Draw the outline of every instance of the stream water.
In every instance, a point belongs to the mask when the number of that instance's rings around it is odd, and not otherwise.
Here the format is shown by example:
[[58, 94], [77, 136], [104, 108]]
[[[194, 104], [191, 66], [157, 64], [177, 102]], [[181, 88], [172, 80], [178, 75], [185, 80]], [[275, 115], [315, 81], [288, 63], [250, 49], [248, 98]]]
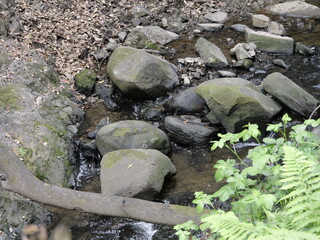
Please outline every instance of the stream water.
[[[315, 47], [316, 52], [313, 56], [291, 55], [282, 55], [262, 53], [258, 53], [252, 67], [248, 70], [231, 68], [237, 75], [259, 85], [265, 76], [272, 72], [278, 71], [286, 75], [314, 96], [320, 100], [320, 21], [304, 20], [305, 26], [312, 26], [299, 30], [293, 27], [287, 34], [303, 44]], [[209, 145], [201, 148], [186, 148], [173, 144], [173, 149], [169, 156], [177, 170], [177, 174], [165, 183], [162, 191], [156, 201], [187, 205], [191, 204], [193, 197], [193, 192], [200, 191], [211, 193], [220, 188], [222, 184], [217, 184], [213, 177], [214, 171], [213, 166], [217, 160], [232, 157], [230, 153], [225, 149], [210, 152]], [[175, 239], [173, 228], [125, 219], [105, 217], [68, 211], [60, 211], [56, 210], [62, 222], [71, 227], [74, 239], [82, 240], [115, 239], [133, 239], [137, 240], [160, 239]], [[79, 134], [80, 140], [86, 138], [87, 132], [94, 130], [99, 121], [103, 118], [107, 118], [110, 123], [128, 119], [140, 119], [139, 108], [146, 103], [125, 99], [117, 110], [111, 111], [107, 110], [103, 103], [99, 100], [85, 107], [86, 117]], [[99, 158], [95, 156], [85, 158], [80, 152], [79, 157], [79, 173], [77, 179], [77, 188], [84, 191], [95, 192], [100, 192], [99, 173]], [[235, 43], [244, 42], [243, 34], [235, 32], [230, 29], [230, 24], [226, 24], [225, 28], [219, 32], [204, 34], [206, 38], [222, 48], [226, 55], [231, 59], [229, 52], [231, 47], [227, 45], [226, 38], [232, 38]], [[176, 64], [178, 58], [191, 57], [199, 57], [193, 48], [197, 37], [193, 39], [183, 38], [169, 45], [168, 49], [174, 48], [177, 52], [173, 55], [167, 54], [165, 58]], [[273, 58], [280, 58], [290, 65], [290, 69], [284, 69], [272, 64]], [[239, 149], [240, 155], [244, 156], [250, 146], [244, 145]], [[227, 204], [216, 202], [216, 207], [227, 208]], [[162, 100], [151, 102], [153, 106], [164, 104]], [[194, 83], [196, 85], [205, 80], [205, 78]], [[293, 25], [297, 19], [290, 19]], [[161, 127], [161, 119], [157, 124]], [[229, 66], [224, 70], [231, 70]], [[315, 1], [319, 6], [320, 1]], [[210, 69], [214, 73], [215, 69]]]

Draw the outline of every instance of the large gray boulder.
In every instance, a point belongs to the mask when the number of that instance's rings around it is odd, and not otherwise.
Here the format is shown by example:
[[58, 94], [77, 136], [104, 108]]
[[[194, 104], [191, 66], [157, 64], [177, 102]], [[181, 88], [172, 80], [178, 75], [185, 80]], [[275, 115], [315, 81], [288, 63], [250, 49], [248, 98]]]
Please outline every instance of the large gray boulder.
[[101, 193], [106, 194], [128, 197], [135, 197], [149, 200], [153, 200], [157, 194], [161, 191], [165, 176], [175, 174], [176, 170], [170, 159], [165, 155], [157, 150], [149, 149], [131, 149], [129, 150], [121, 150], [110, 152], [104, 155], [101, 164], [101, 173], [100, 177], [101, 183]]
[[170, 149], [170, 143], [168, 138], [166, 134], [162, 131], [151, 124], [143, 121], [133, 120], [124, 120], [126, 121], [121, 121], [102, 127], [98, 132], [96, 136], [96, 142], [99, 152], [103, 155], [109, 152], [117, 150], [126, 149], [156, 149], [164, 153], [168, 153]]
[[199, 85], [196, 89], [196, 93], [203, 97], [212, 112], [228, 132], [233, 132], [240, 131], [243, 125], [247, 124], [248, 122], [262, 124], [268, 123], [271, 118], [281, 110], [281, 106], [270, 98], [262, 94], [255, 85], [248, 81], [240, 78], [220, 78], [207, 81]]
[[172, 64], [160, 58], [147, 53], [145, 51], [129, 47], [119, 47], [112, 53], [107, 66], [107, 73], [114, 84], [124, 93], [133, 97], [140, 98], [154, 98], [165, 95], [167, 91], [176, 86], [179, 82], [178, 76]]
[[303, 89], [281, 73], [276, 72], [269, 75], [264, 79], [262, 83], [264, 90], [277, 99], [281, 103], [293, 111], [298, 113], [307, 118], [319, 104], [319, 101]]
[[164, 45], [178, 39], [180, 37], [177, 34], [163, 29], [158, 26], [149, 26], [143, 27], [139, 26], [135, 28], [128, 34], [124, 44], [139, 48], [144, 48], [148, 47], [148, 45], [152, 44], [156, 44], [158, 43], [162, 45]]
[[184, 115], [180, 116], [167, 116], [164, 121], [165, 127], [173, 141], [185, 145], [190, 146], [194, 146], [207, 145], [217, 133], [219, 129], [215, 127], [209, 127], [207, 123], [202, 123], [200, 118], [194, 116], [188, 115]]
[[223, 53], [221, 49], [214, 44], [207, 40], [201, 37], [196, 41], [195, 47], [201, 58], [204, 60], [205, 64], [212, 65], [228, 65], [228, 63], [227, 59]]
[[255, 43], [258, 49], [262, 51], [278, 53], [281, 53], [292, 54], [294, 49], [294, 42], [293, 38], [281, 36], [261, 31], [255, 31], [251, 29], [247, 28], [245, 30], [245, 39], [247, 42], [251, 42]]
[[195, 93], [195, 87], [191, 87], [178, 93], [178, 94], [166, 102], [165, 106], [170, 112], [181, 113], [179, 114], [193, 113], [197, 113], [201, 111], [206, 104], [204, 100]]
[[314, 5], [307, 3], [303, 1], [287, 1], [282, 3], [281, 3], [274, 5], [273, 5], [266, 7], [266, 9], [267, 13], [277, 15], [284, 15], [294, 17], [301, 17], [316, 18], [320, 18], [320, 8]]

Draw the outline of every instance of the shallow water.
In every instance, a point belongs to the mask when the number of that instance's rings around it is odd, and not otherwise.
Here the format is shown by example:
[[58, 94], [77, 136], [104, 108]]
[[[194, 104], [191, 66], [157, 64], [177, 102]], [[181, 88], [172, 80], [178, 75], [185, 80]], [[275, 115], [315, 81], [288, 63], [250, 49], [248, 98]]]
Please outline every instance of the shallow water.
[[[251, 81], [257, 85], [270, 73], [277, 71], [287, 76], [310, 93], [320, 100], [320, 21], [311, 21], [312, 28], [301, 30], [293, 29], [288, 31], [288, 35], [308, 46], [315, 47], [317, 53], [312, 56], [267, 54], [263, 53], [258, 53], [253, 65], [249, 70], [226, 67], [225, 70], [232, 70], [242, 77]], [[181, 146], [174, 145], [173, 150], [169, 156], [177, 170], [177, 174], [165, 182], [162, 192], [156, 200], [160, 201], [186, 205], [190, 205], [193, 199], [193, 192], [200, 191], [212, 193], [221, 187], [221, 183], [216, 183], [213, 178], [214, 172], [213, 166], [217, 160], [233, 157], [228, 151], [224, 149], [211, 152], [209, 145], [201, 148], [185, 148]], [[105, 239], [135, 239], [139, 240], [152, 239], [176, 239], [171, 229], [152, 224], [125, 219], [105, 217], [95, 215], [70, 212], [61, 215], [61, 220], [71, 227], [74, 239], [88, 239], [92, 240]], [[119, 104], [119, 108], [114, 111], [108, 111], [100, 100], [86, 108], [86, 118], [80, 129], [79, 138], [83, 139], [88, 132], [93, 131], [98, 122], [106, 116], [110, 123], [122, 120], [139, 118], [139, 110], [143, 102], [136, 102], [129, 100]], [[79, 156], [79, 163], [78, 188], [84, 191], [95, 192], [100, 192], [99, 171], [99, 162], [95, 159], [86, 159]], [[231, 46], [227, 46], [226, 38], [232, 38], [235, 43], [244, 42], [243, 33], [234, 32], [230, 28], [231, 24], [227, 23], [224, 29], [218, 32], [205, 34], [204, 37], [221, 47], [231, 62], [232, 58], [229, 53]], [[176, 64], [177, 58], [192, 57], [198, 57], [194, 45], [199, 35], [192, 39], [183, 38], [168, 45], [168, 48], [176, 48], [176, 54], [172, 56], [167, 54], [166, 58]], [[288, 70], [273, 65], [272, 60], [276, 58], [282, 59], [291, 66]], [[239, 148], [239, 155], [244, 156], [249, 146], [245, 144]], [[163, 98], [151, 103], [160, 106], [163, 102]], [[225, 209], [229, 206], [216, 202], [216, 206]], [[201, 79], [196, 84], [208, 79]], [[209, 69], [215, 72], [216, 69]], [[162, 126], [160, 121], [158, 125]], [[320, 1], [316, 2], [320, 5]]]

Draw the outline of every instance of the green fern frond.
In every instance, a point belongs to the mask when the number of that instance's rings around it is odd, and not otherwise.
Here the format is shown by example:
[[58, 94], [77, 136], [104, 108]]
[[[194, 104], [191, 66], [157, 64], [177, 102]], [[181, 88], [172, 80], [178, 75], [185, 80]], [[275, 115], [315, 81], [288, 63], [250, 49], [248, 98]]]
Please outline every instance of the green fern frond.
[[318, 240], [320, 239], [317, 235], [310, 233], [296, 231], [283, 229], [273, 229], [275, 230], [270, 230], [270, 233], [263, 236], [261, 236], [254, 239], [257, 240], [270, 240], [272, 239], [279, 240]]
[[284, 164], [282, 167], [282, 173], [280, 182], [283, 184], [281, 188], [282, 190], [291, 191], [279, 201], [285, 202], [284, 210], [288, 218], [291, 219], [290, 227], [300, 230], [305, 230], [310, 232], [319, 234], [320, 232], [317, 230], [320, 226], [320, 202], [317, 198], [320, 193], [320, 173], [315, 170], [317, 157], [308, 158], [303, 152], [293, 147], [287, 146], [283, 147], [284, 153]]
[[210, 230], [213, 232], [218, 234], [224, 239], [233, 240], [231, 239], [237, 240], [241, 240], [254, 239], [259, 236], [257, 231], [257, 227], [252, 224], [242, 222], [235, 216], [233, 212], [227, 212], [229, 213], [222, 212], [217, 213], [219, 214], [213, 214], [202, 219], [202, 222], [205, 224], [209, 223], [210, 225]]

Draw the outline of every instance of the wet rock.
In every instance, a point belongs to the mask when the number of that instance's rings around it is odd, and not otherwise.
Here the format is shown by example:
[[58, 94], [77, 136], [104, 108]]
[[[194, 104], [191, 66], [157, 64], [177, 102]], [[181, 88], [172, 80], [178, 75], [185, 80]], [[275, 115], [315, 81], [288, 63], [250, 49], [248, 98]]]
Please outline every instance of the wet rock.
[[116, 108], [117, 106], [117, 105], [113, 100], [112, 98], [113, 94], [113, 86], [109, 83], [105, 81], [100, 81], [95, 84], [95, 92], [104, 102], [107, 108], [111, 110]]
[[246, 28], [250, 28], [249, 27], [243, 24], [232, 24], [230, 28], [235, 31], [240, 32], [244, 32]]
[[88, 138], [95, 138], [98, 131], [103, 127], [109, 124], [110, 124], [109, 118], [107, 117], [105, 117], [101, 119], [97, 125], [94, 131], [89, 132], [87, 135]]
[[289, 66], [281, 59], [275, 59], [271, 62], [274, 62], [272, 63], [278, 66], [280, 66], [286, 69], [289, 69]]
[[288, 37], [283, 37], [278, 35], [272, 34], [266, 32], [258, 31], [254, 31], [250, 29], [247, 28], [245, 31], [245, 38], [247, 42], [251, 42], [255, 43], [258, 49], [262, 51], [280, 53], [284, 53], [291, 54], [293, 53], [293, 49], [294, 41], [292, 38]]
[[158, 43], [164, 45], [170, 42], [178, 39], [180, 37], [177, 34], [169, 31], [167, 31], [157, 26], [149, 26], [145, 27], [137, 27], [132, 30], [128, 35], [124, 44], [140, 48], [144, 48], [150, 42], [155, 44]]
[[247, 124], [248, 122], [262, 124], [268, 123], [271, 118], [281, 110], [281, 106], [270, 98], [262, 94], [255, 85], [248, 81], [240, 78], [221, 78], [207, 81], [199, 85], [196, 89], [196, 93], [205, 99], [207, 104], [210, 109], [228, 132], [234, 132], [241, 131], [243, 125]]
[[97, 149], [95, 140], [85, 140], [87, 139], [79, 141], [79, 149], [81, 152], [82, 156], [88, 159], [93, 159], [97, 158]]
[[234, 73], [229, 71], [225, 71], [219, 70], [218, 72], [220, 77], [234, 77], [237, 75]]
[[195, 47], [200, 56], [204, 61], [205, 64], [210, 65], [228, 65], [228, 63], [227, 59], [219, 47], [205, 39], [201, 37], [196, 41]]
[[162, 131], [149, 123], [143, 121], [131, 120], [126, 120], [110, 124], [105, 126], [99, 130], [96, 136], [96, 142], [98, 149], [102, 155], [112, 151], [124, 149], [155, 149], [159, 150], [164, 153], [168, 153], [170, 149], [170, 143], [168, 138], [166, 134]]
[[164, 109], [163, 108], [162, 106], [158, 106], [156, 107], [142, 107], [141, 111], [140, 112], [140, 117], [145, 120], [151, 120], [153, 121], [160, 120], [161, 117]]
[[204, 18], [212, 22], [218, 23], [222, 23], [226, 22], [228, 18], [228, 14], [227, 13], [218, 11], [219, 12], [210, 13], [206, 13], [208, 14], [204, 15]]
[[305, 55], [310, 55], [314, 54], [315, 51], [312, 49], [306, 46], [299, 42], [296, 42], [295, 47], [295, 52]]
[[213, 124], [215, 125], [220, 123], [220, 122], [216, 117], [212, 111], [210, 111], [205, 117]]
[[266, 11], [271, 14], [278, 15], [282, 15], [296, 17], [320, 18], [320, 8], [314, 5], [306, 3], [307, 2], [301, 1], [291, 1], [287, 2], [281, 3], [274, 5], [273, 5], [266, 7]]
[[93, 70], [87, 69], [83, 69], [85, 70], [82, 70], [78, 73], [75, 76], [75, 83], [78, 92], [86, 95], [87, 96], [91, 95], [91, 94], [93, 91], [97, 77], [97, 76]]
[[104, 155], [101, 161], [101, 173], [100, 177], [101, 183], [101, 190], [102, 194], [115, 195], [125, 197], [134, 197], [149, 200], [154, 200], [155, 196], [161, 191], [165, 176], [175, 174], [176, 170], [170, 159], [165, 155], [157, 150], [149, 149], [131, 149], [129, 150], [121, 150], [110, 152]]
[[196, 113], [201, 111], [205, 105], [205, 101], [195, 93], [195, 87], [193, 87], [179, 92], [176, 96], [166, 102], [165, 107], [168, 111], [176, 113], [184, 114], [189, 113]]
[[256, 15], [252, 15], [252, 22], [254, 27], [263, 28], [269, 27], [268, 26], [270, 22], [270, 18], [265, 15], [261, 14], [254, 14]]
[[165, 95], [168, 91], [177, 85], [179, 81], [176, 71], [174, 69], [172, 64], [160, 58], [147, 53], [145, 51], [128, 47], [119, 47], [114, 51], [109, 60], [107, 67], [107, 72], [111, 80], [123, 93], [136, 98], [153, 98]]
[[223, 26], [223, 24], [215, 23], [200, 23], [202, 24], [198, 24], [198, 25], [201, 29], [205, 31], [212, 32], [220, 30]]
[[184, 145], [193, 146], [197, 146], [204, 145], [208, 144], [217, 133], [218, 129], [214, 127], [209, 127], [208, 125], [201, 122], [201, 119], [194, 116], [186, 115], [180, 116], [170, 116], [166, 117], [164, 122], [165, 128], [168, 132], [173, 141]]
[[262, 85], [264, 90], [274, 97], [280, 102], [291, 110], [296, 112], [307, 118], [317, 106], [320, 102], [312, 96], [303, 89], [288, 78], [280, 73], [276, 72], [269, 75], [263, 80]]
[[131, 14], [135, 17], [139, 17], [137, 18], [145, 16], [149, 14], [149, 11], [146, 7], [142, 5], [137, 5], [139, 6], [135, 6], [130, 10]]
[[273, 21], [271, 22], [270, 23], [267, 28], [267, 31], [272, 34], [281, 35], [285, 35], [286, 32], [284, 26], [281, 24]]

